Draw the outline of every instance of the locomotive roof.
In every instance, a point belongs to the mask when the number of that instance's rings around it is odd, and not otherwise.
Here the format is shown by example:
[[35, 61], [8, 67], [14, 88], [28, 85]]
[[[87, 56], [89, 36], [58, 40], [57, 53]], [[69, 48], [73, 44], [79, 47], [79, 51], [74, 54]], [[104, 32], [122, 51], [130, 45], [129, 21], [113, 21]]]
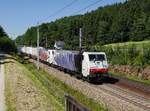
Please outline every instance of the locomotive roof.
[[105, 52], [85, 52], [83, 53], [92, 54], [105, 54]]
[[[52, 51], [63, 52], [67, 52], [70, 53], [68, 52], [75, 53], [79, 53], [79, 51], [67, 50], [58, 50], [52, 49], [48, 49], [48, 51]], [[105, 54], [105, 52], [84, 52], [82, 53], [93, 54]]]

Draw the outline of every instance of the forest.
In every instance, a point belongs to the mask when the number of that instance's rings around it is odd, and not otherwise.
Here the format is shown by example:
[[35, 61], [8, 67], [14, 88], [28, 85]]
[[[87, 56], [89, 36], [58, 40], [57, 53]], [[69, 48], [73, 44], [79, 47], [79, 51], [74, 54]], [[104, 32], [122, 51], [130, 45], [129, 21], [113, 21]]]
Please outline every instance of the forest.
[[[122, 42], [133, 41], [138, 41], [149, 40], [150, 38], [150, 0], [128, 0], [123, 3], [118, 3], [102, 7], [100, 7], [96, 10], [89, 12], [86, 13], [82, 15], [76, 15], [62, 18], [55, 21], [53, 21], [49, 23], [43, 23], [39, 26], [40, 34], [40, 46], [42, 46], [48, 48], [53, 48], [54, 42], [57, 41], [64, 41], [65, 43], [65, 49], [73, 49], [77, 50], [79, 45], [79, 28], [82, 28], [83, 40], [83, 47], [87, 48], [90, 46], [96, 46], [94, 45], [100, 46], [106, 44]], [[36, 46], [37, 31], [37, 27], [33, 26], [33, 27], [28, 28], [26, 32], [22, 35], [17, 37], [16, 40], [17, 44], [20, 45]]]
[[0, 52], [7, 52], [5, 53], [16, 52], [17, 51], [14, 41], [11, 40], [6, 33], [2, 27], [0, 25]]

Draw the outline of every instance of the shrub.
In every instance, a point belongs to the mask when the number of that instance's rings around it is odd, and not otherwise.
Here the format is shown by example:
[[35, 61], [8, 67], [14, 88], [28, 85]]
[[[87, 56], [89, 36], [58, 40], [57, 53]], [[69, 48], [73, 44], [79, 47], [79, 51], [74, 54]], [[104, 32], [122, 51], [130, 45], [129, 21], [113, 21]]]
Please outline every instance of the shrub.
[[144, 46], [141, 48], [137, 48], [136, 46], [132, 45], [127, 45], [129, 46], [122, 47], [116, 46], [118, 47], [113, 48], [115, 47], [102, 47], [96, 50], [97, 51], [102, 51], [106, 53], [109, 63], [113, 64], [124, 65], [132, 65], [137, 66], [142, 68], [146, 65], [150, 65], [150, 48], [147, 46], [144, 47]]
[[14, 43], [10, 38], [6, 37], [1, 37], [0, 40], [0, 50], [7, 53], [14, 52], [18, 51], [17, 50], [17, 49]]

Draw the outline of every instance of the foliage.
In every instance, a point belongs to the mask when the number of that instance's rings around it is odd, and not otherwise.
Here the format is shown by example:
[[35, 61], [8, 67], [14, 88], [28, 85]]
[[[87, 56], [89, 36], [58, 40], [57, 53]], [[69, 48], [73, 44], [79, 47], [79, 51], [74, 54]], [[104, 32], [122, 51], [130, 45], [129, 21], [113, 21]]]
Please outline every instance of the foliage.
[[16, 52], [16, 47], [14, 43], [7, 35], [1, 26], [0, 27], [0, 51], [7, 52], [7, 53], [10, 52]]
[[0, 38], [6, 36], [7, 36], [7, 35], [2, 27], [0, 25]]
[[150, 81], [149, 80], [145, 80], [136, 76], [125, 74], [127, 73], [120, 73], [112, 71], [112, 69], [110, 69], [110, 71], [111, 75], [120, 77], [124, 78], [128, 78], [126, 79], [133, 81], [138, 82], [145, 85], [150, 85]]
[[[43, 23], [43, 24], [39, 26], [40, 30], [40, 45], [47, 48], [46, 43], [47, 41], [48, 47], [49, 48], [53, 48], [53, 45], [56, 40], [60, 40], [64, 41], [66, 45], [65, 49], [78, 49], [79, 41], [79, 28], [82, 27], [83, 29], [83, 46], [88, 49], [90, 47], [96, 45], [101, 45], [105, 44], [122, 42], [131, 41], [138, 41], [150, 39], [150, 11], [149, 13], [150, 7], [150, 1], [148, 0], [128, 0], [128, 1], [103, 7], [101, 7], [96, 10], [86, 14], [67, 17], [62, 18], [50, 23]], [[33, 46], [37, 45], [36, 44], [36, 27], [30, 27], [24, 35], [20, 36], [16, 39], [17, 43], [23, 45], [23, 44]]]
[[14, 43], [10, 38], [6, 37], [2, 37], [1, 39], [0, 37], [0, 51], [6, 52], [7, 53], [12, 52], [16, 52], [16, 47]]
[[140, 47], [140, 48], [133, 44], [128, 44], [130, 45], [123, 46], [119, 47], [121, 46], [105, 46], [93, 49], [91, 49], [91, 51], [95, 50], [98, 51], [102, 51], [106, 52], [106, 54], [108, 57], [109, 63], [113, 64], [124, 65], [129, 65], [138, 66], [139, 68], [143, 68], [148, 65], [150, 65], [150, 45], [144, 45]]

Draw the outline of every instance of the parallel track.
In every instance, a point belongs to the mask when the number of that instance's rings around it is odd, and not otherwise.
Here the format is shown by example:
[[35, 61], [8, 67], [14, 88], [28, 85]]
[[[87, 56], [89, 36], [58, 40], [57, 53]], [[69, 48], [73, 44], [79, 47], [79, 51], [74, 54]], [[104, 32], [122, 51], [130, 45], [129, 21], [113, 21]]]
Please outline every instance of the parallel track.
[[137, 94], [133, 93], [130, 92], [117, 87], [114, 85], [107, 84], [101, 85], [96, 86], [98, 85], [93, 85], [89, 84], [92, 86], [96, 88], [97, 89], [103, 90], [105, 92], [113, 96], [120, 98], [120, 99], [133, 104], [136, 106], [137, 106], [147, 111], [150, 111], [150, 99], [143, 98], [143, 97]]

